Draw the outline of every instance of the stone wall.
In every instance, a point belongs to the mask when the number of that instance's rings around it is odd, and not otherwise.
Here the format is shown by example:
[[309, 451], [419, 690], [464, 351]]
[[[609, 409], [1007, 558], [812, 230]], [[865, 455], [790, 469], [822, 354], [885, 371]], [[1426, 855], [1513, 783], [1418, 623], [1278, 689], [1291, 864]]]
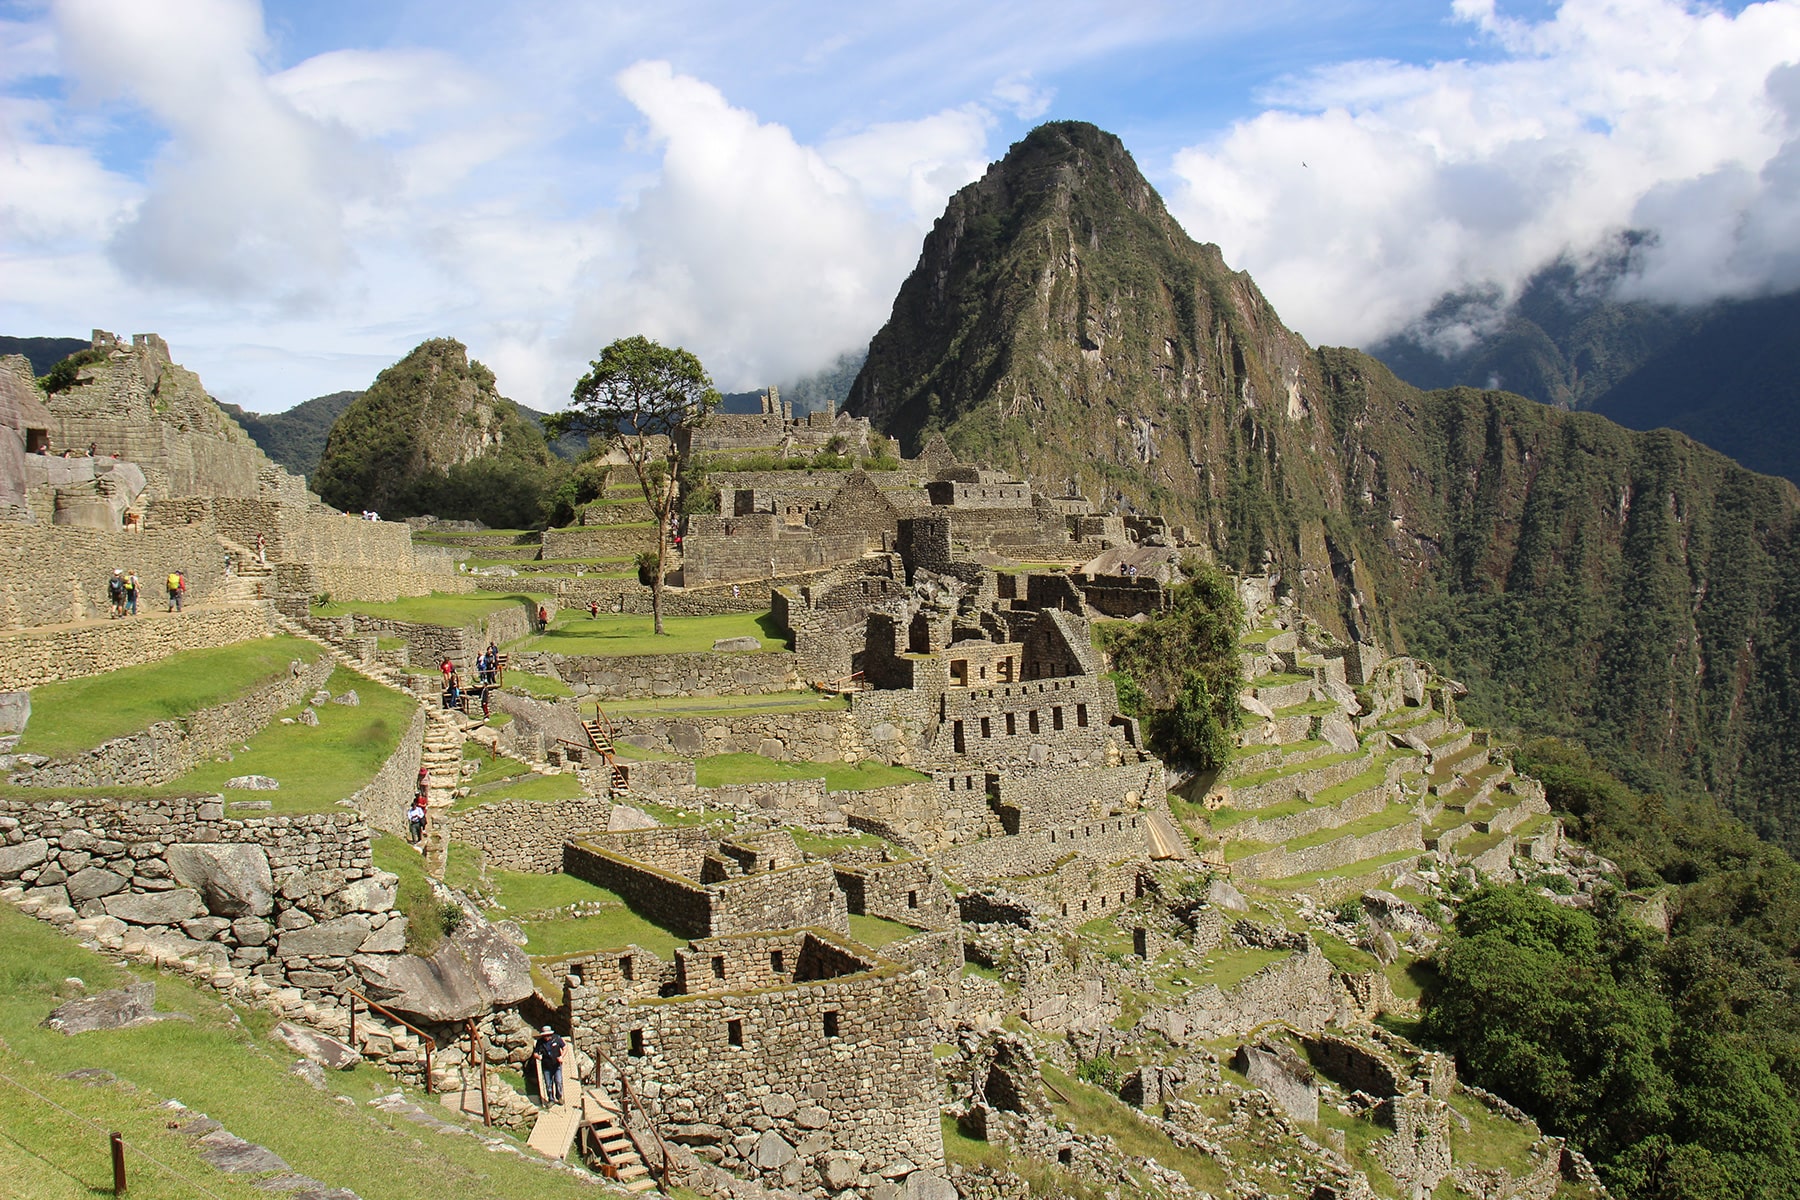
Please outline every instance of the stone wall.
[[270, 634], [269, 614], [262, 605], [205, 608], [174, 614], [154, 611], [133, 619], [103, 622], [72, 628], [23, 630], [0, 633], [0, 690], [21, 690], [61, 680], [90, 676], [123, 667], [158, 661], [182, 651], [227, 645]]
[[685, 939], [711, 936], [711, 898], [707, 889], [694, 880], [600, 846], [591, 840], [566, 844], [563, 849], [563, 872], [620, 895], [633, 912]]
[[542, 536], [541, 558], [546, 559], [579, 559], [634, 555], [644, 550], [655, 550], [656, 530], [653, 524], [637, 525], [585, 526], [545, 530]]
[[423, 758], [424, 739], [427, 720], [423, 708], [416, 708], [399, 745], [370, 782], [350, 797], [351, 805], [365, 817], [372, 828], [399, 835], [408, 832], [405, 814], [417, 790], [417, 773]]
[[937, 856], [946, 871], [963, 883], [974, 883], [993, 878], [1034, 876], [1050, 871], [1056, 864], [1072, 855], [1104, 862], [1145, 859], [1148, 855], [1147, 835], [1139, 814], [1126, 814], [1052, 828], [1031, 829], [1014, 836], [992, 837], [942, 850]]
[[521, 602], [499, 609], [465, 626], [455, 627], [403, 621], [360, 613], [350, 614], [352, 634], [382, 636], [405, 640], [410, 648], [412, 661], [428, 669], [434, 668], [446, 657], [450, 657], [467, 679], [472, 672], [474, 661], [490, 642], [501, 646], [525, 637], [535, 629], [535, 609]]
[[59, 923], [85, 919], [97, 937], [142, 941], [170, 953], [212, 958], [218, 965], [246, 968], [275, 986], [296, 988], [309, 999], [331, 992], [353, 976], [352, 956], [402, 953], [406, 919], [393, 909], [396, 878], [373, 869], [367, 825], [354, 813], [236, 817], [218, 797], [154, 798], [124, 802], [98, 798], [39, 800], [17, 793], [0, 800], [0, 885], [21, 885], [39, 914]]
[[935, 772], [931, 781], [839, 794], [839, 802], [848, 825], [888, 839], [916, 852], [924, 852], [1005, 832], [987, 802], [984, 774]]
[[667, 696], [759, 694], [796, 688], [800, 683], [793, 654], [782, 651], [763, 652], [724, 652], [631, 656], [569, 656], [538, 652], [517, 653], [510, 658], [514, 668], [554, 677], [598, 695], [626, 699]]
[[187, 605], [198, 605], [206, 599], [222, 577], [223, 555], [210, 525], [147, 528], [140, 532], [104, 531], [60, 525], [9, 525], [6, 539], [0, 540], [0, 575], [8, 584], [0, 593], [0, 629], [20, 629], [107, 617], [111, 611], [106, 589], [113, 569], [136, 570], [140, 579], [139, 614], [155, 613], [167, 609], [166, 578], [171, 571], [180, 570], [188, 577]]
[[707, 860], [715, 845], [706, 829], [666, 828], [595, 835], [563, 846], [563, 872], [617, 893], [633, 911], [685, 939], [716, 937], [771, 930], [817, 927], [848, 933], [847, 908], [829, 865], [813, 863], [725, 878], [705, 885], [697, 881], [707, 876]]
[[773, 760], [823, 763], [854, 762], [871, 756], [858, 723], [845, 710], [821, 707], [821, 712], [789, 711], [765, 714], [738, 714], [709, 717], [670, 719], [647, 716], [614, 718], [615, 740], [646, 750], [695, 758], [719, 754], [754, 753]]
[[749, 1163], [794, 1188], [819, 1185], [819, 1166], [833, 1150], [854, 1155], [849, 1172], [853, 1182], [870, 1188], [880, 1183], [883, 1169], [942, 1168], [943, 1158], [933, 1032], [925, 979], [890, 965], [861, 975], [771, 990], [640, 1001], [626, 1005], [605, 1025], [575, 1029], [578, 1048], [600, 1047], [650, 1101], [664, 1131], [692, 1144], [728, 1146], [734, 1130], [763, 1129], [748, 1153]]
[[960, 921], [959, 910], [940, 873], [930, 860], [921, 858], [893, 862], [834, 866], [837, 886], [844, 895], [849, 913], [880, 917], [929, 930], [955, 929]]
[[1235, 861], [1230, 865], [1233, 876], [1241, 879], [1282, 878], [1332, 870], [1362, 860], [1415, 849], [1423, 854], [1422, 822], [1415, 818], [1392, 827], [1362, 836], [1347, 836], [1296, 851], [1280, 847]]
[[1049, 828], [1082, 821], [1116, 811], [1160, 804], [1167, 797], [1166, 776], [1163, 764], [1155, 758], [1107, 767], [1067, 769], [1047, 768], [1000, 773], [995, 782], [996, 803], [1017, 813], [1018, 831]]
[[507, 800], [441, 813], [437, 818], [448, 829], [448, 836], [479, 849], [486, 865], [506, 870], [549, 874], [562, 870], [564, 843], [581, 835], [606, 830], [612, 806], [611, 799], [582, 798], [549, 802]]
[[179, 777], [199, 763], [231, 749], [263, 729], [279, 711], [296, 705], [320, 689], [336, 665], [329, 656], [321, 655], [310, 664], [295, 663], [296, 669], [222, 705], [200, 710], [182, 719], [155, 723], [144, 731], [111, 740], [76, 756], [12, 774], [13, 784], [34, 787], [155, 787]]
[[810, 863], [783, 869], [742, 876], [709, 886], [712, 904], [708, 935], [717, 937], [771, 930], [816, 927], [847, 934], [849, 930], [845, 900], [837, 886], [835, 873], [827, 863]]
[[1341, 1018], [1344, 1008], [1343, 989], [1334, 982], [1330, 962], [1310, 941], [1305, 949], [1250, 976], [1226, 993], [1212, 984], [1192, 990], [1181, 1005], [1152, 1011], [1140, 1020], [1139, 1027], [1161, 1031], [1175, 1045], [1186, 1045], [1246, 1034], [1271, 1021], [1283, 1021], [1299, 1031], [1315, 1034]]

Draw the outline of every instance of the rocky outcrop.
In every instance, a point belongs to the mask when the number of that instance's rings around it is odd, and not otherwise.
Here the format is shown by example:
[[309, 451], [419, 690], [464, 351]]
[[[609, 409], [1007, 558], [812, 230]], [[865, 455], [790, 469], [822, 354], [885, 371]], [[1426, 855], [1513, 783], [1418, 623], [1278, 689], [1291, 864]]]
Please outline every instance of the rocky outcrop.
[[533, 993], [529, 959], [522, 950], [494, 927], [479, 921], [467, 921], [428, 958], [411, 955], [376, 957], [362, 956], [355, 960], [371, 996], [392, 1008], [434, 1023], [458, 1021], [522, 1000]]

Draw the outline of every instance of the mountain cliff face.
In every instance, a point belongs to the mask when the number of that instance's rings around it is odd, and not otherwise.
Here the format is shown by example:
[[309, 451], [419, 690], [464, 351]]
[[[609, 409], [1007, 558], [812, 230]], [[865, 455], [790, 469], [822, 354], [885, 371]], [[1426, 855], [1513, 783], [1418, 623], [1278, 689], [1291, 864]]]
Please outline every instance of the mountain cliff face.
[[462, 343], [448, 338], [425, 341], [398, 363], [380, 373], [369, 389], [350, 402], [330, 428], [312, 483], [326, 503], [348, 510], [375, 509], [403, 517], [407, 499], [421, 494], [420, 485], [458, 466], [482, 460], [513, 460], [544, 466], [550, 458], [541, 433], [510, 401], [496, 394], [493, 372], [469, 359]]
[[994, 460], [1055, 488], [1074, 477], [1088, 495], [1188, 520], [1195, 538], [1232, 570], [1277, 569], [1302, 605], [1346, 634], [1431, 653], [1474, 682], [1477, 716], [1534, 730], [1585, 735], [1645, 784], [1685, 779], [1715, 788], [1764, 830], [1800, 844], [1800, 806], [1785, 789], [1800, 778], [1800, 757], [1747, 749], [1780, 737], [1800, 714], [1800, 570], [1792, 566], [1799, 493], [1672, 432], [1633, 433], [1592, 414], [1562, 412], [1501, 391], [1419, 391], [1360, 351], [1312, 348], [1285, 327], [1251, 280], [1180, 230], [1117, 139], [1085, 124], [1040, 126], [948, 204], [869, 353], [846, 406], [914, 449], [934, 430], [966, 457]]

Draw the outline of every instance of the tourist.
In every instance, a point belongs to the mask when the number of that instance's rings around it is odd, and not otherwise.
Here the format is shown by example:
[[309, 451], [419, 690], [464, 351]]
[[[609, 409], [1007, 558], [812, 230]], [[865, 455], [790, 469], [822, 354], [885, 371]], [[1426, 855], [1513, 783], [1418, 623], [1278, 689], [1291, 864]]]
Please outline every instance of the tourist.
[[541, 633], [546, 631], [549, 616], [546, 606], [540, 604], [537, 609], [537, 630]]
[[91, 458], [97, 456], [97, 442], [91, 440], [87, 450], [86, 456]]
[[537, 1064], [541, 1097], [546, 1105], [560, 1105], [562, 1101], [562, 1060], [564, 1041], [548, 1026], [542, 1026], [532, 1052], [532, 1059]]
[[[410, 841], [416, 846], [421, 844], [428, 817], [425, 799], [422, 795], [414, 798], [407, 814]], [[420, 776], [423, 780], [423, 769]]]
[[588, 605], [588, 610], [590, 614], [590, 619], [597, 619], [599, 610], [598, 600], [591, 598]]
[[134, 569], [127, 572], [125, 579], [125, 597], [128, 616], [135, 616], [137, 612], [139, 581]]
[[490, 700], [491, 686], [482, 686], [481, 693], [482, 717], [486, 721], [490, 715]]
[[258, 564], [266, 566], [267, 561], [266, 552], [266, 541], [265, 536], [262, 532], [258, 532], [256, 536], [255, 547]]
[[447, 654], [440, 664], [440, 671], [443, 677], [444, 685], [447, 687], [453, 676], [455, 669], [453, 661]]
[[122, 569], [115, 568], [108, 584], [108, 592], [111, 609], [111, 617], [116, 619], [124, 616], [126, 608], [125, 587], [125, 582]]
[[454, 672], [450, 677], [443, 698], [443, 709], [460, 709], [462, 702], [462, 692]]
[[184, 574], [178, 570], [173, 570], [166, 579], [170, 612], [181, 612], [186, 586]]

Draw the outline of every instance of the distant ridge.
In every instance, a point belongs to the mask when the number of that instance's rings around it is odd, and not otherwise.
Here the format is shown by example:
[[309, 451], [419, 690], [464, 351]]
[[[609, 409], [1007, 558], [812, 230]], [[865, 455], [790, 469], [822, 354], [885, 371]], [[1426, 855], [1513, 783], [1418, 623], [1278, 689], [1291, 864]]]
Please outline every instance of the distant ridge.
[[91, 343], [88, 338], [0, 336], [0, 356], [18, 354], [23, 355], [30, 361], [34, 375], [43, 375], [56, 363], [72, 354], [90, 347]]

